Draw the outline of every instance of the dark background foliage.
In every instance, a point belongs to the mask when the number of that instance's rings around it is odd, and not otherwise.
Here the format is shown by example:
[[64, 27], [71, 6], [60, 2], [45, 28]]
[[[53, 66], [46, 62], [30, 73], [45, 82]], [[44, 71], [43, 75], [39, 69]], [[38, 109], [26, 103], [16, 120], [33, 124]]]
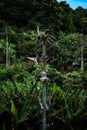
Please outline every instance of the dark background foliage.
[[[28, 56], [34, 57], [38, 54], [41, 59], [42, 53], [42, 44], [36, 44], [36, 26], [38, 25], [40, 28], [40, 35], [44, 34], [45, 29], [50, 29], [49, 34], [55, 37], [54, 44], [51, 43], [46, 45], [47, 49], [47, 62], [46, 69], [49, 80], [47, 84], [47, 104], [49, 108], [47, 111], [47, 129], [54, 130], [85, 130], [87, 121], [87, 100], [86, 102], [87, 94], [87, 58], [86, 60], [87, 54], [87, 9], [80, 7], [73, 9], [70, 6], [66, 1], [59, 2], [56, 0], [14, 0], [0, 0], [0, 130], [20, 130], [18, 129], [26, 130], [40, 130], [42, 126], [42, 115], [43, 111], [40, 106], [42, 101], [42, 83], [40, 82], [41, 72], [42, 71], [41, 64], [37, 65], [27, 59]], [[8, 43], [8, 50], [10, 63], [8, 67], [6, 67], [6, 52], [7, 48], [6, 43]], [[82, 61], [84, 66], [82, 67]]]

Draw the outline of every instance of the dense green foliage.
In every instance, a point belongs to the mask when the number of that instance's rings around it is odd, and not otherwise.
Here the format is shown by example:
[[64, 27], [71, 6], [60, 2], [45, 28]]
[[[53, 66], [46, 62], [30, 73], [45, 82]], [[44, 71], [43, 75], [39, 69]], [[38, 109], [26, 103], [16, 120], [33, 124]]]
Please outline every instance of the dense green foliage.
[[[15, 129], [20, 129], [22, 128], [27, 130], [31, 128], [36, 130], [40, 128], [41, 121], [42, 117], [42, 110], [40, 107], [40, 102], [42, 102], [42, 84], [39, 80], [37, 81], [36, 77], [39, 77], [41, 72], [41, 67], [39, 66], [35, 66], [31, 74], [28, 69], [26, 70], [24, 64], [23, 66], [17, 65], [18, 66], [13, 66], [8, 69], [3, 68], [0, 72], [0, 107], [0, 127], [2, 130], [4, 125], [5, 129], [10, 129], [11, 125], [7, 127], [7, 123], [5, 118], [4, 117], [6, 114], [11, 123], [10, 117], [11, 118], [13, 119], [13, 124], [15, 124]], [[48, 128], [56, 130], [55, 129], [57, 126], [60, 130], [65, 128], [70, 129], [80, 129], [78, 123], [84, 119], [85, 118], [86, 120], [86, 98], [85, 98], [87, 94], [86, 93], [87, 88], [86, 84], [87, 80], [87, 73], [73, 71], [72, 73], [62, 74], [48, 65], [47, 66], [47, 73], [50, 78], [52, 81], [47, 83], [47, 106], [48, 104], [47, 116]], [[59, 124], [59, 126], [58, 126], [55, 121], [56, 119]], [[75, 126], [76, 121], [77, 122], [77, 126]], [[60, 125], [61, 122], [62, 126], [62, 128]]]
[[38, 24], [42, 27], [40, 28], [50, 28], [56, 30], [57, 32], [60, 30], [66, 32], [80, 32], [86, 33], [87, 31], [87, 17], [86, 19], [87, 13], [87, 9], [85, 9], [81, 7], [79, 7], [74, 10], [70, 7], [68, 3], [64, 1], [63, 2], [59, 2], [56, 0], [48, 0], [50, 1], [43, 0], [39, 1], [35, 0], [18, 0], [14, 1], [10, 0], [1, 0], [0, 3], [0, 28], [6, 25], [8, 25], [15, 26], [20, 28], [21, 27], [31, 29], [35, 29], [37, 24]]
[[86, 130], [87, 114], [87, 60], [87, 13], [87, 9], [79, 7], [73, 10], [66, 1], [59, 2], [56, 0], [40, 0], [42, 1], [34, 0], [14, 0], [16, 1], [8, 0], [0, 0], [0, 130], [41, 130], [42, 124], [42, 117], [43, 111], [41, 107], [42, 103], [42, 96], [43, 86], [41, 80], [40, 82], [42, 68], [41, 63], [37, 65], [27, 59], [28, 56], [34, 57], [38, 54], [41, 59], [42, 53], [42, 43], [36, 44], [36, 26], [39, 25], [40, 29], [40, 35], [44, 34], [45, 29], [50, 29], [49, 34], [57, 38], [56, 39], [53, 44], [46, 44], [47, 56], [48, 60], [46, 64], [46, 70], [49, 81], [47, 84], [47, 129], [52, 130]]

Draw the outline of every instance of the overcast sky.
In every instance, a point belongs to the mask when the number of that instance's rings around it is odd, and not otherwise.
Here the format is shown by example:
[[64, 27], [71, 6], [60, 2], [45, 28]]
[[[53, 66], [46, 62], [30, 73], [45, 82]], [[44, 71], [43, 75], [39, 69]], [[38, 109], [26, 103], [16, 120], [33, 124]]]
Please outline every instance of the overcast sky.
[[62, 1], [66, 1], [68, 5], [69, 3], [70, 7], [74, 9], [78, 7], [79, 6], [80, 6], [87, 9], [87, 0], [58, 0], [58, 2]]

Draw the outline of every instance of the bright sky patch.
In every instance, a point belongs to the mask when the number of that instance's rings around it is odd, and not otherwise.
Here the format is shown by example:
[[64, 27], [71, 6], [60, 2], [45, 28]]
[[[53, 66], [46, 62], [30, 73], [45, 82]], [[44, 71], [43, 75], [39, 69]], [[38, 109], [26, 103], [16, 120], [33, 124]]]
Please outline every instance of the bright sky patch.
[[62, 1], [66, 1], [67, 3], [68, 4], [69, 4], [71, 8], [75, 9], [80, 6], [86, 9], [87, 9], [87, 0], [58, 0], [58, 2]]

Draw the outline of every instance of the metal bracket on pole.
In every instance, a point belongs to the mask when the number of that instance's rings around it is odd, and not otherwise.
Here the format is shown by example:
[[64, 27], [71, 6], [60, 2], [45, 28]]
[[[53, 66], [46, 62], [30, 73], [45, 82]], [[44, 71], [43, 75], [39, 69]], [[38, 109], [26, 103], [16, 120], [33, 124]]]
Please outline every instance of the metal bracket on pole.
[[43, 82], [45, 82], [49, 81], [49, 78], [47, 78], [47, 75], [45, 71], [42, 71], [42, 77], [39, 79]]

